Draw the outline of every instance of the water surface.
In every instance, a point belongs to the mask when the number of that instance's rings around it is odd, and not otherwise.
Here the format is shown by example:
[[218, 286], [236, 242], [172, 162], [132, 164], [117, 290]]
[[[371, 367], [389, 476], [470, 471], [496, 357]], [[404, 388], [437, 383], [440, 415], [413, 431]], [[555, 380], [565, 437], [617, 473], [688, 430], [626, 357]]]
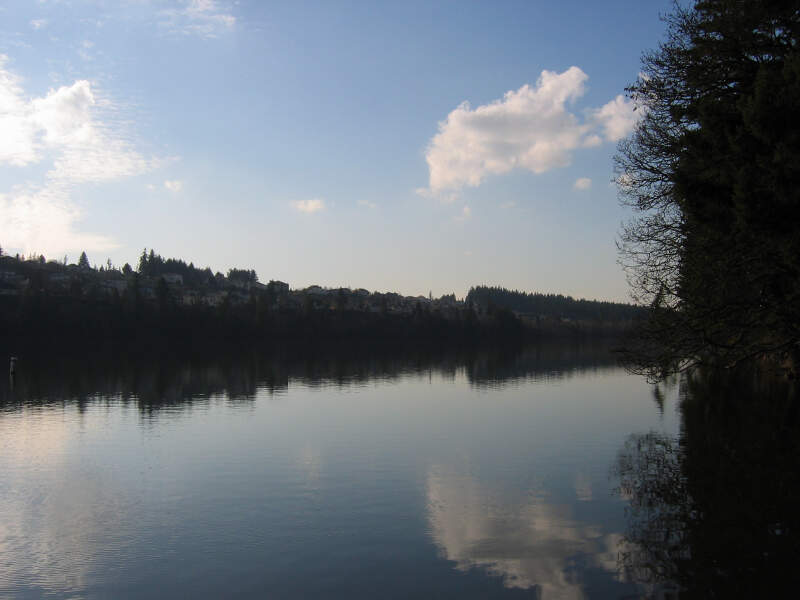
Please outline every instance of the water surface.
[[0, 389], [0, 596], [27, 598], [258, 597], [281, 598], [405, 598], [409, 597], [470, 598], [637, 598], [654, 591], [627, 573], [621, 557], [627, 549], [629, 493], [619, 493], [619, 457], [632, 434], [652, 432], [672, 440], [678, 433], [677, 388], [669, 388], [655, 398], [650, 384], [621, 370], [603, 347], [558, 344], [504, 352], [358, 352], [161, 356], [145, 360], [115, 357], [22, 357], [16, 380]]

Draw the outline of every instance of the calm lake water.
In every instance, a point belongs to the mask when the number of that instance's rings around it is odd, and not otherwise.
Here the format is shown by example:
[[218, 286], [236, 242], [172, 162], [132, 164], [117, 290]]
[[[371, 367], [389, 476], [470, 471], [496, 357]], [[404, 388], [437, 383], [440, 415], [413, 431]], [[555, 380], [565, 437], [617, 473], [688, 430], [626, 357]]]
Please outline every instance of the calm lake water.
[[[647, 483], [664, 475], [648, 461], [675, 467], [682, 419], [678, 406], [686, 386], [651, 387], [644, 379], [627, 374], [602, 347], [551, 344], [512, 352], [413, 353], [345, 352], [163, 356], [144, 361], [100, 356], [85, 360], [22, 357], [16, 379], [0, 386], [0, 597], [27, 598], [411, 598], [660, 598], [670, 587], [637, 562], [648, 542], [640, 535], [653, 521], [642, 495]], [[666, 487], [677, 490], [687, 478], [679, 476]]]

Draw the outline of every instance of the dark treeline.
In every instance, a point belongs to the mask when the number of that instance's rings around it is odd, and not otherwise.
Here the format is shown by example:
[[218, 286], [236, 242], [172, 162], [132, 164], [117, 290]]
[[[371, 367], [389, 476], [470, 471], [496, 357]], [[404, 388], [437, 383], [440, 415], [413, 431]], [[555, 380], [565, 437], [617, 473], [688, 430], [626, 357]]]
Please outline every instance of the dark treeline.
[[[229, 269], [226, 278], [221, 272], [213, 273], [210, 267], [200, 268], [194, 266], [193, 262], [186, 263], [183, 259], [169, 258], [164, 258], [150, 248], [149, 254], [145, 248], [140, 256], [136, 272], [144, 276], [154, 278], [175, 274], [181, 276], [185, 286], [195, 288], [206, 286], [214, 288], [224, 284], [226, 279], [231, 282], [250, 283], [258, 283], [258, 277], [255, 270], [233, 268]], [[122, 270], [126, 274], [131, 272], [130, 266], [126, 264]]]
[[0, 255], [0, 323], [5, 339], [46, 341], [52, 343], [89, 340], [130, 344], [172, 341], [188, 344], [217, 340], [269, 343], [288, 340], [310, 344], [325, 340], [415, 341], [445, 343], [516, 341], [553, 337], [617, 334], [636, 313], [632, 306], [534, 294], [522, 294], [494, 288], [474, 287], [465, 302], [450, 294], [437, 299], [341, 288], [327, 289], [316, 286], [292, 291], [286, 283], [274, 281], [262, 285], [253, 269], [230, 269], [227, 275], [144, 250], [135, 269], [126, 264], [120, 269], [110, 263], [92, 268], [84, 252], [76, 264]]
[[254, 294], [244, 303], [235, 305], [223, 302], [220, 306], [178, 306], [168, 300], [152, 303], [143, 301], [133, 293], [106, 298], [76, 298], [34, 293], [16, 299], [0, 298], [0, 322], [6, 339], [34, 339], [68, 343], [74, 339], [107, 340], [127, 343], [174, 340], [189, 344], [209, 340], [268, 342], [285, 340], [314, 342], [326, 339], [347, 340], [419, 340], [445, 342], [486, 341], [493, 339], [522, 339], [527, 335], [523, 323], [509, 311], [499, 311], [480, 319], [473, 313], [461, 310], [455, 318], [421, 308], [411, 314], [374, 313], [352, 310], [331, 311], [311, 307], [301, 310], [274, 308], [259, 294]]
[[177, 259], [165, 259], [153, 251], [143, 251], [135, 271], [127, 264], [117, 270], [109, 261], [105, 266], [91, 267], [84, 252], [76, 265], [35, 258], [0, 256], [1, 291], [0, 298], [0, 326], [7, 340], [47, 340], [48, 344], [76, 340], [99, 340], [129, 344], [171, 341], [188, 344], [211, 340], [248, 341], [264, 343], [289, 340], [310, 343], [325, 340], [409, 340], [451, 342], [523, 339], [526, 333], [523, 324], [511, 311], [497, 310], [481, 315], [458, 302], [405, 298], [397, 294], [371, 294], [365, 290], [327, 290], [314, 286], [305, 290], [290, 291], [287, 284], [280, 282], [259, 283], [255, 270], [231, 269], [226, 276]]
[[629, 304], [573, 298], [559, 294], [529, 293], [497, 287], [477, 286], [470, 289], [466, 301], [482, 307], [496, 306], [533, 317], [557, 319], [586, 320], [613, 322], [633, 321], [644, 316], [647, 312], [644, 308]]
[[[181, 259], [169, 258], [165, 259], [150, 249], [149, 255], [145, 248], [140, 257], [136, 271], [139, 275], [156, 278], [171, 273], [181, 275], [185, 284], [193, 286], [212, 285], [216, 283], [215, 275], [209, 267], [201, 269], [194, 266], [193, 262], [187, 263]], [[129, 274], [132, 270], [127, 263], [122, 269], [124, 274]]]

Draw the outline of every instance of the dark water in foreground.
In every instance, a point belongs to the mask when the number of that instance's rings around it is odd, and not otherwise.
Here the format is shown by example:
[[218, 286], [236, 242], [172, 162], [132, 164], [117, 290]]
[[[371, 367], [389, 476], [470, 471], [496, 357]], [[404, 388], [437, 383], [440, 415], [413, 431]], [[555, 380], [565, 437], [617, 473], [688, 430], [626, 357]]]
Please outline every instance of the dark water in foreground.
[[743, 389], [762, 389], [752, 379], [733, 387], [742, 398], [704, 402], [697, 398], [724, 385], [699, 379], [654, 389], [642, 379], [625, 373], [602, 347], [551, 344], [518, 352], [406, 353], [358, 352], [162, 356], [148, 360], [23, 357], [13, 389], [0, 384], [0, 597], [27, 598], [259, 597], [268, 598], [659, 598], [680, 586], [684, 597], [716, 597], [707, 590], [743, 591], [751, 581], [791, 580], [796, 553], [797, 470], [796, 411], [788, 401], [754, 413]]

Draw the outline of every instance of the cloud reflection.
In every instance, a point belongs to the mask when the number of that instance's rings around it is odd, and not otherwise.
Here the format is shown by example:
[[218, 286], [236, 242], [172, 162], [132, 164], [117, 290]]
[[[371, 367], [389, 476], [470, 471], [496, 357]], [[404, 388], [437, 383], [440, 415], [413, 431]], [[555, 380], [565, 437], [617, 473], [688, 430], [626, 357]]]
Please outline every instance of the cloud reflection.
[[584, 584], [580, 574], [584, 570], [573, 568], [579, 563], [604, 571], [610, 579], [617, 576], [617, 551], [621, 536], [614, 534], [604, 534], [600, 526], [582, 523], [573, 518], [569, 507], [550, 503], [542, 496], [530, 497], [517, 502], [483, 486], [471, 476], [436, 466], [430, 469], [427, 478], [428, 517], [431, 535], [445, 558], [455, 562], [457, 570], [466, 571], [475, 568], [485, 569], [490, 575], [501, 577], [506, 587], [536, 590], [537, 598], [581, 599], [585, 597]]
[[[100, 553], [112, 554], [120, 551], [125, 525], [120, 516], [128, 513], [124, 498], [93, 469], [83, 469], [77, 475], [70, 461], [74, 459], [74, 440], [75, 416], [35, 410], [23, 415], [5, 416], [0, 421], [0, 470], [3, 474], [3, 482], [0, 486], [3, 501], [0, 510], [0, 597], [23, 597], [56, 594], [81, 598]], [[36, 472], [37, 478], [30, 478], [30, 472]]]

